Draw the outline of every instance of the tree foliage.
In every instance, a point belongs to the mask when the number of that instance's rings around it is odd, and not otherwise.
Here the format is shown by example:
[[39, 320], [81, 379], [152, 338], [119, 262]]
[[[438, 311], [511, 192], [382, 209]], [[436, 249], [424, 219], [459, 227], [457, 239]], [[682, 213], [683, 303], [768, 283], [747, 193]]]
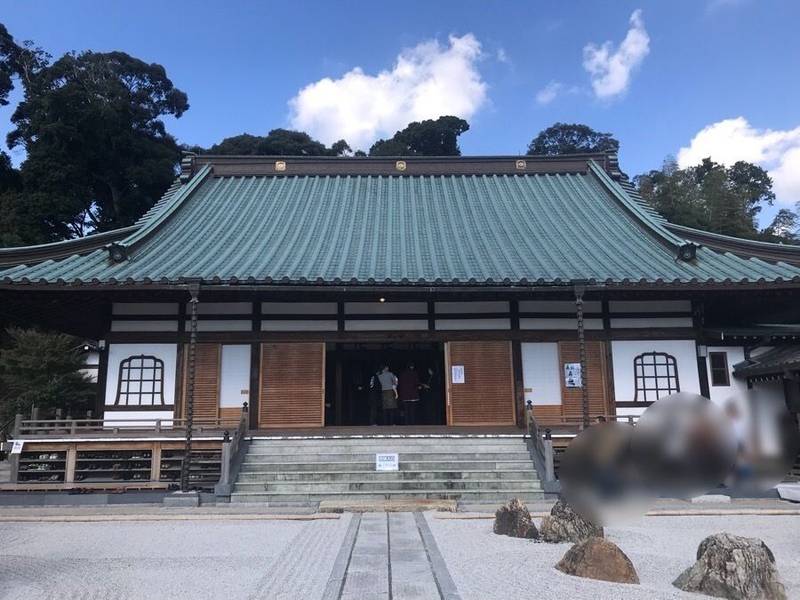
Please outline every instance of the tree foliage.
[[0, 351], [0, 421], [5, 422], [16, 413], [27, 413], [32, 406], [48, 409], [61, 408], [74, 415], [89, 408], [95, 394], [95, 385], [81, 369], [85, 367], [78, 340], [65, 334], [47, 333], [32, 329], [11, 328], [7, 331], [8, 343]]
[[82, 236], [93, 231], [111, 229], [131, 224], [159, 198], [174, 179], [180, 154], [177, 143], [166, 131], [162, 117], [168, 115], [179, 117], [189, 108], [186, 94], [173, 86], [162, 65], [146, 63], [122, 52], [97, 53], [93, 52], [70, 53], [49, 65], [40, 51], [29, 51], [23, 78], [24, 97], [10, 118], [15, 127], [8, 135], [8, 147], [23, 147], [28, 155], [20, 168], [22, 188], [3, 195], [3, 206], [9, 209], [22, 242], [30, 243]]
[[469, 129], [469, 124], [463, 119], [452, 116], [442, 116], [437, 119], [411, 123], [404, 129], [395, 133], [393, 137], [387, 140], [381, 139], [374, 143], [370, 149], [369, 156], [460, 156], [461, 152], [458, 143], [458, 137]]
[[346, 141], [340, 140], [328, 148], [323, 143], [313, 139], [307, 133], [283, 129], [273, 129], [265, 136], [255, 136], [247, 133], [227, 138], [221, 142], [212, 146], [206, 150], [200, 149], [201, 153], [224, 155], [271, 155], [294, 156], [341, 156], [352, 152]]
[[529, 143], [527, 155], [544, 155], [549, 156], [566, 154], [604, 152], [617, 152], [619, 148], [619, 142], [609, 133], [599, 132], [584, 124], [570, 124], [558, 122], [542, 131]]
[[660, 170], [653, 170], [634, 179], [641, 195], [647, 201], [668, 220], [674, 223], [727, 235], [755, 239], [767, 239], [775, 241], [792, 241], [792, 233], [796, 227], [796, 215], [790, 211], [781, 211], [772, 224], [763, 230], [757, 228], [757, 218], [764, 205], [772, 205], [775, 197], [772, 187], [772, 180], [764, 169], [742, 160], [727, 168], [707, 158], [699, 165], [681, 170], [673, 158], [668, 158]]

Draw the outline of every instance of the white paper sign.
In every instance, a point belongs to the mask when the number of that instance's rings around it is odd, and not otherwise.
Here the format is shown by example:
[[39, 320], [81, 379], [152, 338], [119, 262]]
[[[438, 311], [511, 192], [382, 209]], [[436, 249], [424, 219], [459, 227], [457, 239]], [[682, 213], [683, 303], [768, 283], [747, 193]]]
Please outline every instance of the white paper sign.
[[465, 367], [462, 365], [451, 365], [451, 380], [453, 384], [465, 384]]
[[582, 378], [581, 363], [564, 363], [564, 373], [565, 387], [570, 388], [577, 388], [582, 386]]
[[376, 471], [399, 471], [399, 458], [397, 453], [376, 453], [375, 463], [376, 467]]
[[20, 454], [22, 451], [24, 443], [24, 440], [14, 440], [12, 446], [10, 454]]

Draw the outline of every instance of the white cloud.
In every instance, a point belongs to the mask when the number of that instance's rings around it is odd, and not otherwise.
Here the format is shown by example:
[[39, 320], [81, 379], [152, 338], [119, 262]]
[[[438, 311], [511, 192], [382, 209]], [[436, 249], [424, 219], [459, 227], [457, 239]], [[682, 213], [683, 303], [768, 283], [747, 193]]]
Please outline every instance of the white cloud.
[[498, 62], [503, 63], [508, 63], [511, 61], [510, 60], [507, 53], [505, 49], [501, 47], [497, 50], [496, 54], [496, 58]]
[[482, 55], [480, 42], [471, 33], [460, 37], [450, 35], [448, 45], [444, 47], [434, 40], [421, 43], [415, 47], [401, 52], [390, 70], [384, 70], [375, 75], [367, 74], [358, 66], [338, 79], [324, 78], [306, 86], [289, 102], [291, 127], [302, 130], [328, 144], [343, 138], [355, 149], [365, 149], [379, 137], [391, 136], [410, 122], [451, 114], [469, 120], [487, 100], [487, 86], [477, 68], [477, 64]]
[[707, 126], [694, 136], [688, 146], [680, 148], [677, 156], [678, 164], [682, 168], [698, 164], [706, 157], [710, 157], [716, 162], [729, 166], [740, 160], [757, 164], [768, 171], [773, 180], [773, 187], [779, 203], [790, 205], [800, 200], [800, 126], [794, 129], [784, 130], [756, 129], [743, 116], [720, 121]]
[[546, 105], [552, 102], [563, 90], [563, 84], [557, 81], [550, 81], [545, 87], [538, 91], [535, 97], [536, 101], [539, 105]]
[[584, 57], [583, 62], [584, 69], [590, 74], [591, 83], [596, 96], [601, 99], [611, 99], [624, 93], [629, 87], [632, 73], [642, 62], [649, 52], [649, 35], [645, 29], [641, 10], [637, 9], [630, 17], [630, 27], [624, 39], [615, 51], [612, 42], [608, 41], [599, 46], [592, 43], [587, 44], [583, 50]]

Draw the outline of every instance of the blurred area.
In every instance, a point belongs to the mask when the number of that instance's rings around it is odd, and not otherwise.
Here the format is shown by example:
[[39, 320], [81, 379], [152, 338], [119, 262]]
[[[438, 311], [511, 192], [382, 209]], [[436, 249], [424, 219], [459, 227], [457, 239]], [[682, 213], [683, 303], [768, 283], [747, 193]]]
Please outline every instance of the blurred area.
[[599, 422], [581, 432], [568, 447], [562, 459], [560, 474], [563, 496], [577, 511], [598, 524], [604, 524], [643, 513], [656, 498], [690, 498], [707, 493], [760, 494], [777, 485], [790, 469], [800, 446], [797, 423], [783, 401], [753, 392], [729, 398], [721, 405], [696, 394], [678, 393], [662, 398], [647, 408], [635, 426], [623, 423]]

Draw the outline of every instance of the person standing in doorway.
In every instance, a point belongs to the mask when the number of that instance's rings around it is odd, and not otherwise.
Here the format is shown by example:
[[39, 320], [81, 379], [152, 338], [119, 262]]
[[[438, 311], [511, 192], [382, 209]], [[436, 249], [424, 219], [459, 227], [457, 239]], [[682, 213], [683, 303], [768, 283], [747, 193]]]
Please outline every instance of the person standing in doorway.
[[370, 379], [369, 383], [370, 425], [377, 425], [377, 420], [379, 408], [382, 402], [382, 384], [381, 386], [380, 376], [382, 372], [382, 367], [379, 366]]
[[398, 382], [398, 395], [399, 401], [403, 403], [403, 407], [405, 418], [405, 425], [416, 425], [416, 408], [419, 402], [420, 380], [417, 372], [413, 363], [409, 363], [405, 370], [400, 374]]
[[441, 413], [442, 400], [440, 396], [440, 391], [441, 385], [437, 371], [432, 367], [428, 367], [427, 371], [421, 383], [421, 394], [425, 407], [429, 423], [438, 425], [444, 423], [444, 419]]
[[383, 420], [384, 425], [397, 425], [398, 396], [397, 391], [398, 379], [395, 374], [391, 372], [388, 365], [384, 365], [378, 377], [381, 387], [382, 398]]

